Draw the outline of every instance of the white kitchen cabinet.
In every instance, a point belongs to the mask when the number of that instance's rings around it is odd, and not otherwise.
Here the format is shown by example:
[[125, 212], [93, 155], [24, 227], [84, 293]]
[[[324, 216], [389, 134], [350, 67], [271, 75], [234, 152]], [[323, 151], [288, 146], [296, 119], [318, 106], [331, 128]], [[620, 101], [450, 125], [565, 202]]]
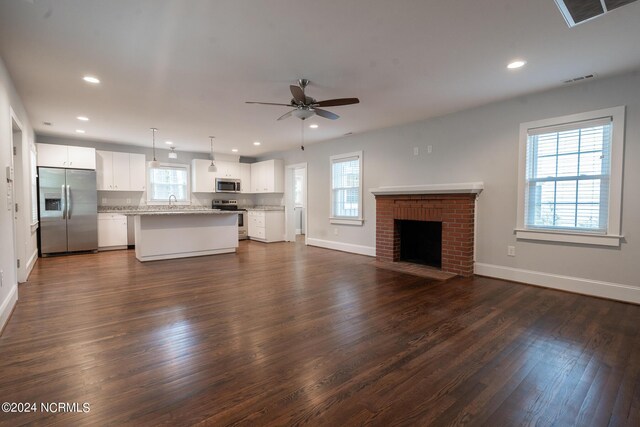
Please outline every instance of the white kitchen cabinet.
[[215, 193], [215, 173], [209, 170], [209, 166], [211, 165], [211, 160], [199, 159], [193, 159], [191, 163], [191, 172], [192, 176], [191, 187], [191, 191], [195, 193]]
[[37, 143], [37, 159], [38, 166], [51, 167], [85, 169], [96, 169], [96, 156], [94, 148]]
[[146, 159], [144, 154], [130, 154], [129, 157], [130, 191], [146, 191]]
[[144, 155], [127, 153], [102, 151], [96, 151], [96, 163], [97, 189], [104, 191], [144, 191], [145, 187], [145, 159]]
[[268, 243], [282, 241], [284, 240], [285, 225], [284, 216], [284, 211], [271, 211], [249, 210], [248, 213], [248, 235], [250, 239]]
[[239, 163], [240, 167], [241, 193], [251, 193], [251, 164], [245, 163]]
[[240, 179], [240, 164], [236, 162], [216, 161], [216, 167], [215, 178]]
[[284, 193], [284, 164], [283, 160], [274, 159], [251, 164], [251, 193]]
[[128, 241], [127, 236], [127, 217], [121, 214], [105, 213], [98, 213], [98, 246], [99, 250], [105, 250], [122, 249], [127, 248]]

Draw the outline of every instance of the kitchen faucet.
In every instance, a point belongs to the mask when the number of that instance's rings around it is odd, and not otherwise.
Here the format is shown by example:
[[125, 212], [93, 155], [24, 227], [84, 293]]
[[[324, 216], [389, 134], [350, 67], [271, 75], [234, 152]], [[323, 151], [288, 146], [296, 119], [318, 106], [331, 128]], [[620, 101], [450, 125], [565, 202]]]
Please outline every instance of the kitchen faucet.
[[172, 207], [172, 199], [173, 197], [174, 203], [177, 203], [177, 197], [175, 195], [171, 194], [169, 197], [169, 207]]

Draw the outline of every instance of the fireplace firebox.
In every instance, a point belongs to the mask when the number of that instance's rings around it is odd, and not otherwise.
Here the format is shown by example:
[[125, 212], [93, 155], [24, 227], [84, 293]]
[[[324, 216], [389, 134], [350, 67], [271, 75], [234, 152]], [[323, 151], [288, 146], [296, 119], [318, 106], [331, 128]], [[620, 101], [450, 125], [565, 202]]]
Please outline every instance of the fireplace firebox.
[[396, 220], [396, 225], [400, 238], [400, 261], [403, 261], [427, 265], [440, 269], [442, 264], [442, 222], [430, 221], [402, 220]]

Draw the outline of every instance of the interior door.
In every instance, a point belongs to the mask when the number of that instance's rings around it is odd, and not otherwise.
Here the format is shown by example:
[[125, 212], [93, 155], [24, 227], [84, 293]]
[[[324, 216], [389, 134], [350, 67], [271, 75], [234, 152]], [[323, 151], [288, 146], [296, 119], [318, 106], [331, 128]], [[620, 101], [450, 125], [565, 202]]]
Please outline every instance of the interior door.
[[39, 167], [39, 203], [41, 246], [41, 252], [44, 254], [66, 252], [67, 248], [66, 217], [66, 205], [65, 201], [66, 187], [65, 169], [47, 168]]
[[96, 173], [92, 170], [76, 170], [66, 169], [67, 221], [67, 229], [68, 251], [82, 251], [97, 250], [98, 246], [97, 225], [97, 206]]

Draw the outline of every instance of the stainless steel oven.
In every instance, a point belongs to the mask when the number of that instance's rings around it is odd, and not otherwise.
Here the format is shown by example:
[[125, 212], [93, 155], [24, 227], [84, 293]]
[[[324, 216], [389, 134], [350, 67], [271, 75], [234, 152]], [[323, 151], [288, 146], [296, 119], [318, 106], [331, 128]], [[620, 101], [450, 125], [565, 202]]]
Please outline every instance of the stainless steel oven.
[[244, 240], [248, 238], [248, 232], [247, 211], [243, 209], [239, 209], [237, 205], [237, 200], [212, 200], [212, 209], [219, 209], [229, 211], [237, 211], [238, 215], [238, 236], [239, 240]]
[[241, 192], [240, 180], [236, 179], [216, 178], [215, 181], [215, 191], [222, 193], [224, 192], [229, 193], [237, 193]]

